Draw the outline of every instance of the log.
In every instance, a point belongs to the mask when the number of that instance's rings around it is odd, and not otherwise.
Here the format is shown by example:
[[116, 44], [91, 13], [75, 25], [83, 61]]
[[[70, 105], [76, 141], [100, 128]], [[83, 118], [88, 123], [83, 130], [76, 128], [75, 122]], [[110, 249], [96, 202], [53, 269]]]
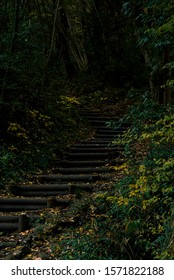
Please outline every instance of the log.
[[[52, 203], [47, 199], [37, 199], [39, 202], [40, 203], [36, 204], [36, 199], [31, 199], [22, 198], [19, 204], [16, 202], [20, 199], [3, 199], [7, 202], [3, 201], [3, 204], [0, 204], [0, 211], [4, 212], [11, 211], [16, 211], [33, 210], [38, 210], [43, 209], [48, 207], [46, 206], [52, 207], [57, 206], [61, 206], [70, 204], [71, 201], [70, 200], [60, 199], [56, 199], [55, 198], [54, 203], [51, 204], [55, 206], [48, 206]], [[22, 200], [24, 201], [28, 201], [30, 200], [30, 204], [24, 203], [26, 204], [22, 204]], [[35, 201], [34, 202], [32, 205], [31, 201]], [[2, 202], [2, 199], [1, 200]], [[10, 201], [7, 201], [8, 200]], [[14, 202], [16, 203], [13, 203]], [[22, 220], [22, 217], [21, 218]]]
[[90, 148], [94, 149], [95, 147], [96, 151], [98, 149], [114, 149], [120, 151], [124, 150], [124, 145], [118, 145], [110, 143], [111, 144], [105, 143], [107, 144], [94, 144], [96, 143], [92, 144], [94, 143], [90, 144], [91, 143], [87, 144], [88, 143], [84, 144], [79, 144], [74, 146], [75, 148], [86, 149]]
[[61, 175], [54, 174], [50, 175], [41, 175], [37, 178], [42, 180], [46, 180], [53, 181], [51, 180], [62, 181], [89, 181], [106, 180], [110, 179], [110, 176], [108, 175], [95, 175], [91, 174], [87, 175], [86, 174], [74, 175]]
[[95, 140], [97, 138], [102, 140], [103, 139], [115, 140], [116, 138], [116, 140], [120, 137], [118, 136], [122, 134], [115, 134], [115, 133], [112, 135], [104, 134], [100, 134], [96, 133], [95, 136]]
[[60, 195], [64, 195], [68, 194], [70, 190], [69, 185], [61, 184], [35, 184], [31, 185], [23, 185], [10, 188], [11, 192], [14, 194], [22, 195], [25, 196], [51, 196]]
[[70, 205], [71, 201], [71, 199], [56, 199], [56, 206], [66, 206]]
[[91, 141], [87, 140], [80, 143], [84, 144], [100, 144], [98, 145], [103, 144], [108, 145], [112, 144], [112, 143], [111, 139], [104, 139], [97, 138], [90, 140]]
[[0, 223], [0, 231], [17, 231], [18, 229], [18, 223]]
[[92, 192], [92, 191], [94, 187], [90, 184], [88, 184], [83, 186], [81, 185], [77, 186], [79, 185], [73, 186], [71, 187], [71, 191], [69, 191], [73, 194], [74, 194], [78, 191]]
[[111, 169], [106, 167], [87, 167], [85, 168], [78, 167], [74, 168], [59, 168], [56, 170], [62, 174], [79, 174], [96, 173], [106, 173], [111, 172]]
[[3, 204], [5, 205], [0, 206], [0, 211], [5, 212], [10, 212], [8, 211], [13, 212], [19, 211], [30, 210], [38, 210], [46, 208], [46, 204], [44, 205], [24, 205], [26, 204], [22, 205], [23, 204], [19, 205], [13, 205], [5, 204], [7, 205]]
[[22, 232], [28, 229], [29, 227], [29, 220], [26, 214], [21, 214], [19, 217], [18, 228], [18, 232]]
[[47, 208], [52, 208], [56, 206], [57, 204], [57, 202], [55, 198], [52, 197], [48, 199], [47, 202]]
[[115, 121], [119, 121], [119, 117], [111, 116], [92, 116], [88, 115], [87, 117], [86, 115], [86, 119], [90, 120], [91, 121], [100, 121], [104, 122], [114, 120]]
[[[102, 144], [97, 144], [93, 143], [95, 144], [89, 142], [87, 143], [82, 143], [76, 144], [75, 143], [74, 148], [108, 148], [109, 147], [108, 143]], [[114, 145], [113, 146], [114, 148]]]
[[71, 161], [65, 160], [66, 161], [62, 161], [61, 164], [64, 167], [68, 167], [66, 166], [71, 167], [72, 165], [72, 167], [76, 166], [77, 168], [77, 166], [84, 167], [99, 166], [103, 166], [106, 165], [108, 161], [104, 160], [106, 161], [103, 160], [103, 161], [98, 160], [100, 161], [74, 161], [76, 160]]
[[88, 153], [70, 153], [67, 155], [67, 159], [89, 159], [93, 158], [95, 160], [100, 159], [104, 158], [102, 159], [106, 159], [109, 155], [109, 154], [104, 152], [102, 153], [90, 153], [86, 152]]
[[72, 153], [98, 153], [96, 154], [101, 153], [111, 153], [117, 151], [118, 151], [120, 150], [116, 147], [97, 147], [99, 146], [93, 147], [84, 147], [86, 146], [79, 148], [74, 147], [76, 148], [71, 148], [70, 151]]
[[10, 242], [1, 242], [0, 245], [0, 249], [6, 248], [9, 247], [13, 248], [17, 246], [17, 242], [13, 241], [15, 242], [11, 241], [12, 242], [8, 241]]
[[20, 206], [21, 205], [43, 205], [47, 203], [47, 199], [41, 198], [37, 199], [35, 198], [29, 199], [31, 198], [0, 198], [0, 208], [4, 206], [2, 205], [8, 204]]
[[69, 191], [58, 191], [60, 190], [51, 191], [47, 190], [49, 191], [44, 190], [46, 191], [28, 191], [22, 190], [21, 192], [20, 190], [20, 195], [27, 197], [35, 197], [33, 196], [47, 197], [52, 196], [65, 195], [69, 194]]
[[7, 223], [17, 223], [18, 221], [18, 216], [0, 216], [0, 223], [4, 223], [2, 222]]

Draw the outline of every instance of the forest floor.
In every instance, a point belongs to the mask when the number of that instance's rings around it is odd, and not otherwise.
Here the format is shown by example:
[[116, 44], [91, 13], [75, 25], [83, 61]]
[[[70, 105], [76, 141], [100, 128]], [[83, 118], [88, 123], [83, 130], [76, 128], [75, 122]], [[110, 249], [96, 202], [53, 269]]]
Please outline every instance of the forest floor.
[[[68, 227], [74, 226], [75, 227], [80, 225], [81, 221], [81, 211], [85, 202], [90, 208], [90, 202], [96, 194], [112, 189], [116, 181], [120, 180], [122, 175], [117, 172], [103, 172], [109, 179], [102, 181], [102, 178], [98, 178], [96, 182], [92, 182], [92, 191], [88, 192], [72, 193], [61, 195], [56, 195], [56, 199], [63, 199], [71, 201], [70, 205], [66, 207], [58, 207], [41, 209], [41, 210], [26, 211], [0, 212], [0, 216], [8, 216], [22, 215], [24, 214], [30, 217], [38, 217], [32, 224], [32, 228], [26, 230], [21, 232], [0, 233], [0, 259], [23, 259], [28, 260], [45, 259], [49, 260], [58, 259], [60, 251], [59, 242], [61, 240], [62, 232]], [[90, 146], [90, 144], [94, 145], [95, 139], [104, 144], [103, 139], [96, 135], [93, 131], [90, 136], [77, 144], [86, 143], [87, 146], [83, 145], [85, 153], [85, 147]], [[6, 191], [1, 194], [1, 198], [17, 198], [21, 199], [22, 195], [14, 195]], [[51, 175], [56, 173], [57, 165], [47, 171], [46, 175]], [[111, 168], [112, 164], [107, 161], [104, 167]], [[88, 178], [84, 180], [87, 187], [91, 184]], [[92, 176], [101, 176], [93, 170], [93, 173], [88, 174]], [[94, 121], [95, 121], [95, 111], [90, 112]], [[88, 162], [86, 155], [82, 155], [83, 161]], [[36, 180], [29, 184], [39, 184], [40, 182]], [[68, 185], [74, 184], [74, 182], [68, 181]], [[71, 160], [76, 160], [76, 153]], [[100, 144], [96, 144], [98, 149], [100, 148]], [[85, 220], [85, 213], [83, 213], [83, 217]], [[105, 145], [108, 145], [108, 138]], [[107, 129], [105, 132], [107, 138]], [[87, 212], [86, 215], [92, 215]], [[102, 154], [98, 156], [104, 157]], [[25, 181], [24, 185], [28, 185]], [[109, 141], [112, 141], [111, 137]], [[92, 158], [93, 161], [96, 158]], [[96, 160], [101, 161], [98, 158]], [[83, 174], [79, 175], [83, 177]], [[97, 150], [95, 152], [92, 150], [95, 154]], [[95, 122], [94, 126], [96, 126]]]

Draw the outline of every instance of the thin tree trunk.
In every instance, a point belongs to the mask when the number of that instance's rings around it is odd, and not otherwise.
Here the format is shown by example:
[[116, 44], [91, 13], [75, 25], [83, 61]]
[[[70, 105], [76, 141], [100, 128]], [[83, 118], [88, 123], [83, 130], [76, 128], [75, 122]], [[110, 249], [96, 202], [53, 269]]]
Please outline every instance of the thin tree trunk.
[[57, 29], [57, 25], [58, 15], [60, 4], [60, 0], [58, 0], [55, 11], [54, 19], [53, 23], [52, 34], [50, 47], [47, 60], [46, 63], [46, 68], [48, 67], [52, 58], [53, 51], [55, 46], [56, 37], [57, 33], [56, 35], [57, 30], [55, 29]]
[[68, 34], [69, 28], [68, 23], [67, 16], [64, 4], [64, 2], [63, 1], [62, 7], [60, 13], [61, 22], [61, 26], [60, 39], [62, 47], [62, 57], [64, 62], [66, 73], [67, 71], [68, 78], [73, 78], [75, 74], [75, 68], [71, 60], [70, 53], [69, 45], [66, 34]]
[[149, 84], [152, 96], [154, 100], [156, 100], [158, 96], [158, 93], [155, 87], [154, 82], [154, 74], [155, 74], [153, 70], [152, 64], [149, 56], [147, 50], [145, 50], [145, 49], [141, 47], [141, 51], [143, 55], [146, 65], [149, 71]]
[[[163, 98], [163, 102], [166, 106], [166, 104], [171, 104], [172, 102], [172, 92], [171, 88], [168, 83], [169, 83], [170, 80], [172, 80], [172, 73], [171, 69], [166, 68], [163, 70], [164, 82], [164, 87]], [[170, 51], [168, 47], [166, 47], [164, 51], [163, 60], [163, 65], [165, 66], [170, 60]]]

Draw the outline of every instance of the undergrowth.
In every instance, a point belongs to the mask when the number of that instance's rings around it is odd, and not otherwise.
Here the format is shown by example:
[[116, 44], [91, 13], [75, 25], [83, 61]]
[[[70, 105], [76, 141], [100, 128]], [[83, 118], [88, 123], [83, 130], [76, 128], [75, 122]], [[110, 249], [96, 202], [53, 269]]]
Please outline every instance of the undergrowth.
[[[130, 121], [132, 125], [125, 134], [123, 139], [118, 140], [117, 143], [121, 143], [125, 145], [125, 153], [126, 159], [123, 165], [114, 167], [116, 173], [123, 173], [123, 179], [116, 183], [114, 190], [103, 193], [94, 194], [88, 205], [88, 210], [83, 222], [73, 229], [66, 230], [60, 238], [59, 243], [61, 250], [58, 256], [59, 259], [173, 259], [174, 255], [173, 246], [173, 226], [174, 210], [173, 199], [174, 193], [173, 189], [174, 175], [173, 171], [174, 165], [174, 151], [173, 147], [174, 123], [174, 108], [171, 106], [165, 107], [161, 107], [148, 97], [146, 93], [137, 98], [137, 93], [135, 93], [136, 101], [122, 121]], [[116, 127], [120, 124], [112, 122], [110, 125]]]
[[64, 94], [54, 98], [54, 100], [50, 100], [48, 108], [41, 108], [29, 106], [23, 109], [19, 108], [7, 119], [1, 125], [3, 132], [1, 135], [0, 158], [0, 173], [1, 177], [0, 184], [1, 189], [4, 189], [6, 185], [7, 185], [26, 180], [31, 176], [33, 172], [43, 171], [53, 166], [55, 161], [58, 162], [65, 148], [69, 145], [71, 145], [81, 139], [89, 136], [90, 130], [89, 126], [80, 118], [76, 108], [80, 105], [80, 101], [72, 95]]

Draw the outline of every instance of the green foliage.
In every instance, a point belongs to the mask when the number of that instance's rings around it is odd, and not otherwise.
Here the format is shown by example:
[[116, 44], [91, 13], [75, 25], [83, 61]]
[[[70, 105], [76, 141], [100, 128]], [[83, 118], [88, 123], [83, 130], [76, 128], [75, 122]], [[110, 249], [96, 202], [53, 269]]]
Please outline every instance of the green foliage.
[[[141, 51], [143, 56], [146, 63], [149, 74], [149, 81], [152, 93], [156, 99], [160, 100], [160, 95], [163, 94], [163, 102], [166, 103], [171, 102], [172, 93], [170, 90], [171, 86], [173, 90], [172, 79], [173, 81], [172, 73], [169, 69], [164, 71], [165, 65], [169, 63], [170, 66], [173, 62], [173, 44], [174, 40], [173, 33], [173, 17], [172, 13], [173, 7], [173, 1], [154, 1], [150, 0], [145, 2], [143, 1], [123, 1], [123, 10], [126, 16], [127, 16], [134, 22], [134, 26], [137, 39], [137, 44]], [[161, 94], [161, 88], [163, 89]]]
[[70, 233], [68, 229], [60, 239], [60, 245], [63, 249], [60, 258], [75, 259], [108, 259], [169, 258], [174, 256], [167, 248], [172, 230], [173, 170], [174, 163], [173, 140], [174, 115], [172, 106], [161, 107], [156, 101], [167, 104], [172, 102], [174, 85], [173, 71], [174, 67], [174, 53], [173, 49], [174, 31], [173, 1], [142, 0], [110, 1], [88, 1], [73, 0], [61, 2], [61, 5], [56, 7], [56, 1], [35, 1], [35, 5], [29, 0], [25, 6], [25, 1], [5, 1], [1, 4], [0, 19], [0, 128], [1, 135], [0, 162], [1, 186], [16, 182], [25, 177], [27, 172], [31, 172], [48, 167], [49, 163], [60, 158], [62, 149], [80, 139], [89, 135], [90, 129], [80, 118], [75, 108], [84, 103], [93, 109], [120, 114], [127, 109], [130, 104], [135, 103], [126, 116], [121, 119], [119, 123], [109, 122], [108, 126], [116, 127], [127, 121], [132, 124], [122, 140], [118, 139], [117, 143], [125, 144], [126, 163], [120, 167], [114, 166], [115, 172], [121, 172], [124, 177], [111, 192], [94, 196], [88, 207], [87, 218]]
[[[5, 119], [2, 137], [2, 155], [1, 159], [2, 175], [1, 186], [13, 183], [18, 182], [26, 177], [28, 172], [31, 173], [41, 169], [43, 170], [54, 164], [54, 161], [60, 160], [62, 150], [80, 139], [89, 135], [90, 129], [79, 117], [75, 107], [80, 104], [77, 98], [72, 95], [65, 95], [56, 96], [55, 93], [54, 99], [49, 97], [49, 106], [47, 110], [39, 109], [34, 109], [30, 106], [25, 110], [20, 105], [6, 121]], [[4, 143], [6, 138], [6, 146]]]
[[109, 85], [105, 87], [101, 85], [96, 84], [96, 89], [97, 87], [100, 89], [95, 90], [95, 86], [91, 88], [90, 92], [84, 93], [80, 96], [80, 99], [81, 103], [90, 108], [95, 110], [97, 109], [104, 113], [108, 114], [108, 111], [112, 114], [122, 115], [129, 106], [129, 100], [125, 98], [126, 94], [126, 90], [123, 88], [116, 88], [112, 86], [109, 86]]
[[[155, 103], [151, 104], [151, 100], [146, 100], [143, 96], [143, 102], [139, 102], [139, 107], [135, 104], [127, 117], [134, 121], [132, 126], [124, 136], [122, 143], [127, 143], [125, 151], [126, 161], [122, 166], [114, 167], [116, 173], [122, 174], [123, 179], [116, 183], [114, 189], [108, 192], [95, 194], [89, 202], [85, 218], [75, 229], [67, 230], [61, 237], [59, 244], [61, 248], [60, 259], [170, 259], [174, 257], [173, 248], [171, 248], [173, 227], [173, 197], [174, 193], [173, 188], [174, 176], [173, 172], [174, 164], [173, 138], [174, 130], [174, 109], [171, 107], [159, 110], [158, 114], [153, 115], [151, 110]], [[139, 114], [141, 122], [134, 122]], [[144, 113], [141, 109], [144, 108]]]
[[13, 168], [15, 164], [15, 160], [14, 153], [6, 148], [5, 147], [1, 147], [0, 150], [0, 174], [1, 178], [0, 183], [0, 188], [5, 186], [4, 185], [8, 182], [14, 183], [13, 182], [14, 178], [17, 177], [17, 171]]

